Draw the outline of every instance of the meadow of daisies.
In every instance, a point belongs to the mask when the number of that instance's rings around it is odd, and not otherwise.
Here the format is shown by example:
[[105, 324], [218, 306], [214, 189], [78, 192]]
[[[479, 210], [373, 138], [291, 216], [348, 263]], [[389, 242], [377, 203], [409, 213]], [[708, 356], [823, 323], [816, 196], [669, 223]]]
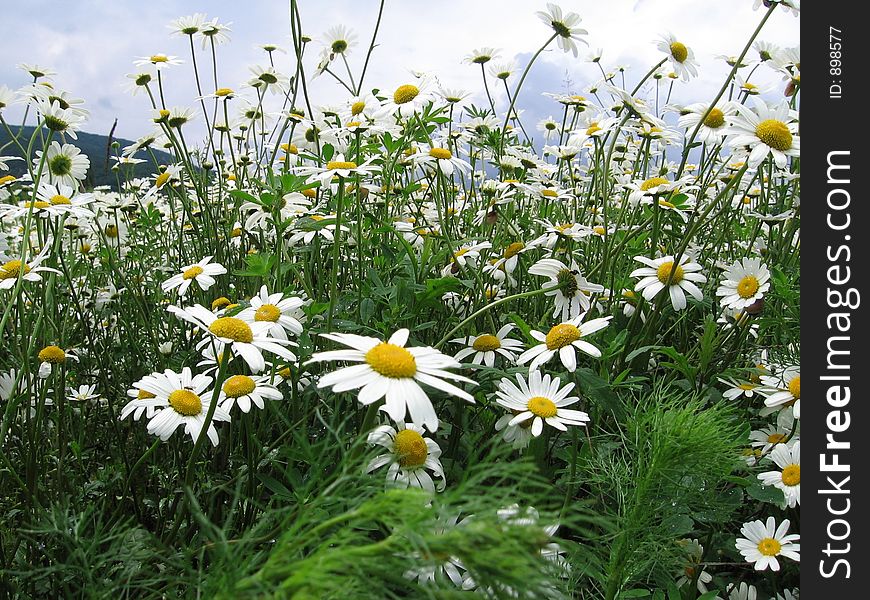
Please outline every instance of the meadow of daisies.
[[[231, 27], [201, 13], [180, 18], [169, 26], [189, 54], [136, 56], [128, 87], [154, 132], [128, 146], [112, 145], [116, 185], [88, 190], [89, 159], [76, 147], [76, 131], [87, 131], [88, 102], [52, 83], [50, 68], [23, 64], [33, 83], [18, 90], [0, 86], [0, 123], [12, 140], [0, 149], [0, 496], [0, 595], [7, 597], [146, 597], [439, 598], [468, 597], [517, 598], [790, 600], [799, 596], [800, 426], [799, 287], [800, 233], [799, 50], [764, 42], [764, 23], [799, 15], [796, 0], [756, 1], [758, 28], [722, 57], [731, 70], [715, 96], [687, 103], [702, 65], [677, 35], [653, 38], [661, 60], [624, 72], [587, 48], [581, 16], [552, 4], [537, 14], [530, 63], [513, 65], [492, 48], [469, 49], [462, 68], [480, 71], [480, 90], [447, 89], [437, 73], [413, 73], [397, 89], [383, 89], [365, 75], [371, 61], [388, 60], [373, 31], [309, 32], [290, 2], [291, 46], [262, 45], [262, 61], [245, 75], [222, 72], [220, 58], [233, 50]], [[522, 120], [526, 78], [542, 50], [567, 53], [599, 78], [582, 89], [547, 93], [556, 117], [536, 123]], [[322, 99], [308, 91], [315, 77], [332, 78], [343, 92]], [[193, 78], [200, 95], [180, 98], [172, 83]], [[131, 170], [139, 162], [154, 163], [154, 176], [134, 179]], [[172, 164], [158, 166], [154, 148], [171, 153]], [[753, 83], [760, 74], [773, 75], [774, 86]]]

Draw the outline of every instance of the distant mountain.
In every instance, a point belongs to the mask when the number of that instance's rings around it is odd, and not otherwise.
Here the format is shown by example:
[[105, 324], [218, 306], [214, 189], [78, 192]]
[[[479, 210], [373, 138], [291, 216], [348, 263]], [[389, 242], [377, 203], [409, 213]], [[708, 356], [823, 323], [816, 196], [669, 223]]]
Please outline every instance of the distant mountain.
[[[118, 187], [115, 175], [110, 169], [115, 162], [107, 158], [116, 155], [116, 151], [109, 147], [110, 143], [108, 136], [81, 132], [76, 132], [78, 139], [74, 140], [67, 136], [66, 143], [70, 143], [78, 147], [90, 159], [90, 167], [87, 178], [84, 183], [89, 188], [107, 184], [114, 189]], [[0, 130], [0, 156], [21, 156], [21, 153], [5, 130]], [[149, 157], [144, 153], [139, 153], [139, 158], [147, 158], [147, 162], [133, 166], [135, 177], [144, 177], [154, 173], [155, 169]], [[26, 167], [22, 161], [11, 161], [7, 163], [11, 174], [19, 176], [26, 172]], [[154, 148], [154, 154], [160, 164], [170, 164], [174, 162], [172, 155]], [[34, 131], [34, 127], [25, 127], [19, 140], [25, 148]], [[119, 150], [133, 143], [129, 140], [117, 138], [111, 138], [120, 144]]]

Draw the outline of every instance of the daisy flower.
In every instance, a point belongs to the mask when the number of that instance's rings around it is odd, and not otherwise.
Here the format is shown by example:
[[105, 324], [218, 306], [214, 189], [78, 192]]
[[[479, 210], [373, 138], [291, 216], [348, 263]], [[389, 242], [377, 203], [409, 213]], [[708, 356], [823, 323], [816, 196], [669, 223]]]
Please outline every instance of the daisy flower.
[[[78, 148], [71, 144], [60, 144], [56, 141], [52, 141], [46, 153], [43, 175], [48, 177], [48, 183], [60, 185], [66, 185], [74, 188], [78, 188], [78, 183], [86, 177], [90, 164], [89, 158]], [[37, 150], [33, 160], [34, 170], [38, 171], [43, 154], [41, 150]]]
[[42, 118], [44, 125], [52, 131], [69, 135], [72, 139], [77, 139], [76, 132], [85, 121], [87, 113], [84, 109], [71, 107], [67, 104], [65, 109], [59, 100], [53, 98], [35, 98], [34, 103]]
[[756, 570], [764, 570], [768, 568], [777, 572], [780, 568], [777, 556], [783, 556], [800, 562], [800, 544], [795, 542], [801, 538], [798, 534], [785, 535], [791, 522], [786, 518], [777, 528], [774, 517], [767, 517], [766, 523], [758, 520], [747, 523], [740, 529], [743, 536], [736, 539], [736, 547], [747, 561], [754, 564]]
[[729, 388], [723, 392], [723, 396], [728, 399], [733, 401], [743, 397], [752, 398], [757, 391], [759, 391], [760, 386], [759, 384], [743, 381], [739, 381], [732, 378], [718, 378], [718, 381], [729, 386]]
[[699, 301], [703, 298], [703, 293], [694, 283], [705, 283], [707, 279], [700, 271], [702, 267], [698, 263], [690, 262], [688, 255], [682, 255], [679, 265], [674, 265], [674, 256], [666, 256], [655, 259], [650, 259], [643, 256], [636, 256], [635, 260], [648, 266], [631, 271], [630, 276], [641, 278], [633, 290], [640, 292], [647, 301], [651, 301], [658, 293], [667, 288], [673, 308], [677, 311], [685, 309], [687, 305], [685, 291]]
[[556, 34], [557, 44], [564, 52], [571, 52], [575, 58], [578, 56], [578, 48], [576, 42], [581, 42], [588, 45], [588, 43], [580, 37], [589, 33], [584, 29], [577, 27], [582, 18], [579, 15], [573, 12], [564, 13], [560, 7], [552, 3], [547, 3], [547, 11], [537, 11], [536, 14], [540, 20], [553, 29]]
[[564, 321], [576, 317], [584, 311], [588, 311], [591, 305], [590, 294], [604, 292], [603, 285], [590, 283], [582, 275], [576, 262], [572, 261], [570, 267], [555, 259], [541, 259], [527, 270], [530, 274], [548, 277], [549, 281], [545, 282], [541, 288], [550, 290], [544, 296], [553, 296], [554, 304], [553, 317], [559, 317]]
[[800, 442], [796, 441], [790, 447], [784, 443], [777, 444], [768, 457], [781, 469], [761, 473], [756, 476], [766, 487], [771, 485], [783, 491], [788, 507], [793, 508], [800, 503]]
[[567, 395], [574, 389], [574, 383], [570, 382], [560, 389], [561, 381], [559, 377], [552, 378], [549, 374], [542, 376], [538, 370], [531, 370], [528, 377], [528, 384], [520, 372], [515, 375], [519, 387], [507, 378], [502, 378], [496, 393], [496, 403], [515, 413], [508, 425], [515, 425], [531, 420], [531, 434], [536, 437], [540, 436], [543, 430], [544, 422], [560, 431], [567, 431], [567, 426], [584, 426], [590, 420], [587, 413], [564, 408], [579, 401], [579, 397]]
[[601, 356], [601, 351], [596, 347], [582, 338], [607, 327], [612, 316], [593, 319], [587, 322], [583, 322], [586, 312], [572, 319], [553, 326], [547, 334], [534, 330], [530, 332], [531, 336], [542, 343], [527, 350], [517, 358], [517, 364], [521, 365], [531, 360], [530, 370], [535, 370], [550, 360], [557, 352], [564, 367], [571, 372], [576, 371], [576, 350], [597, 358]]
[[724, 277], [715, 295], [722, 297], [720, 301], [723, 307], [737, 309], [744, 309], [762, 299], [770, 286], [770, 274], [766, 266], [762, 263], [760, 258], [749, 257], [737, 260], [725, 270]]
[[463, 62], [470, 64], [477, 64], [482, 65], [499, 56], [500, 50], [489, 47], [482, 47], [473, 50], [463, 58]]
[[150, 65], [154, 67], [159, 71], [168, 67], [183, 64], [184, 61], [179, 59], [175, 56], [165, 55], [167, 54], [158, 53], [153, 55], [145, 57], [139, 57], [132, 63], [136, 66], [143, 66]]
[[764, 387], [758, 390], [766, 396], [764, 403], [766, 407], [771, 408], [793, 405], [793, 411], [795, 419], [800, 419], [800, 367], [789, 367], [779, 376], [761, 375], [761, 382]]
[[[395, 428], [389, 425], [379, 426], [369, 433], [367, 439], [368, 443], [385, 448], [388, 452], [380, 455], [371, 460], [367, 467], [367, 472], [370, 472], [389, 464], [386, 477], [388, 484], [402, 488], [417, 487], [432, 493], [443, 490], [445, 486], [445, 477], [440, 460], [441, 450], [435, 441], [423, 436], [423, 427], [398, 420]], [[432, 476], [441, 481], [436, 485]]]
[[742, 581], [738, 587], [736, 584], [730, 584], [726, 589], [728, 596], [728, 600], [757, 600], [757, 591], [755, 587]]
[[273, 66], [263, 67], [259, 65], [249, 66], [249, 71], [253, 74], [252, 78], [248, 80], [247, 84], [259, 90], [269, 90], [272, 94], [285, 93], [289, 91], [290, 87], [290, 79], [285, 75], [279, 72]]
[[435, 146], [427, 151], [415, 154], [413, 160], [415, 164], [422, 167], [428, 171], [439, 171], [449, 177], [456, 171], [462, 173], [466, 173], [471, 170], [471, 166], [468, 162], [453, 155], [449, 148]]
[[314, 353], [309, 363], [338, 360], [359, 363], [324, 375], [318, 381], [318, 388], [329, 387], [336, 393], [360, 388], [358, 399], [363, 405], [369, 405], [385, 397], [384, 409], [393, 421], [404, 421], [407, 413], [415, 424], [425, 426], [430, 432], [438, 428], [438, 420], [430, 399], [421, 387], [422, 383], [474, 404], [474, 397], [446, 380], [475, 384], [472, 380], [449, 372], [444, 369], [461, 367], [456, 360], [430, 347], [405, 348], [409, 334], [409, 329], [399, 329], [386, 342], [372, 337], [339, 333], [321, 334], [326, 338], [349, 347], [350, 349]]
[[486, 333], [475, 336], [453, 339], [451, 343], [463, 344], [467, 346], [458, 352], [454, 358], [458, 361], [462, 361], [472, 355], [471, 363], [477, 365], [485, 365], [492, 368], [495, 362], [496, 354], [503, 356], [511, 363], [515, 362], [517, 352], [523, 348], [520, 341], [505, 337], [515, 326], [509, 323], [498, 330], [494, 335]]
[[736, 114], [737, 109], [732, 102], [724, 102], [712, 107], [705, 103], [696, 103], [685, 107], [685, 112], [678, 118], [678, 127], [692, 130], [700, 123], [697, 135], [699, 141], [709, 144], [717, 144], [722, 141], [728, 131], [728, 119]]
[[0, 266], [0, 290], [7, 290], [13, 288], [17, 282], [19, 275], [24, 281], [33, 282], [42, 280], [40, 273], [48, 272], [62, 274], [57, 269], [39, 266], [47, 257], [48, 250], [53, 243], [49, 240], [41, 251], [31, 261], [27, 262], [20, 259], [13, 259], [6, 262]]
[[661, 37], [661, 39], [657, 44], [658, 49], [668, 55], [675, 73], [684, 81], [688, 81], [690, 78], [698, 75], [697, 64], [693, 51], [675, 38], [671, 32]]
[[295, 171], [300, 174], [307, 175], [313, 175], [312, 180], [318, 181], [323, 185], [328, 185], [334, 177], [338, 176], [346, 179], [352, 174], [368, 175], [379, 170], [376, 165], [372, 164], [373, 157], [358, 166], [356, 162], [346, 160], [344, 155], [339, 153], [323, 167], [315, 166], [304, 166], [296, 167]]
[[707, 584], [711, 582], [713, 577], [704, 570], [704, 566], [700, 564], [703, 556], [703, 546], [699, 543], [697, 539], [684, 539], [677, 542], [687, 552], [686, 562], [676, 582], [676, 587], [681, 588], [691, 582], [696, 580], [696, 588], [700, 594], [704, 594], [708, 592]]
[[749, 152], [748, 161], [749, 167], [757, 167], [768, 155], [772, 156], [777, 167], [785, 168], [788, 157], [800, 157], [800, 139], [798, 135], [798, 124], [795, 111], [790, 109], [788, 103], [783, 101], [772, 107], [763, 101], [757, 99], [754, 111], [745, 105], [735, 104], [738, 114], [731, 119], [730, 137], [729, 144], [734, 148], [746, 148]]
[[[775, 446], [781, 443], [785, 443], [795, 428], [795, 420], [791, 411], [779, 411], [777, 414], [776, 423], [762, 428], [759, 430], [753, 430], [750, 434], [750, 446], [760, 448], [762, 454], [766, 454]], [[792, 441], [796, 441], [799, 439], [797, 433], [792, 437]]]
[[331, 54], [336, 55], [344, 55], [348, 53], [350, 49], [356, 45], [357, 36], [353, 31], [343, 25], [336, 25], [327, 30], [324, 34], [323, 42]]
[[237, 316], [244, 321], [267, 322], [272, 324], [268, 331], [271, 336], [281, 339], [287, 339], [287, 332], [298, 336], [304, 330], [300, 320], [305, 318], [300, 308], [306, 303], [302, 298], [291, 296], [286, 297], [280, 292], [269, 294], [264, 284], [260, 290], [258, 295], [251, 298], [249, 307], [241, 311]]
[[38, 352], [38, 358], [40, 362], [38, 376], [43, 379], [47, 378], [51, 374], [54, 365], [64, 364], [67, 359], [80, 360], [73, 353], [66, 351], [56, 345], [48, 345]]
[[217, 263], [210, 263], [212, 256], [208, 256], [196, 263], [182, 267], [182, 272], [173, 276], [162, 283], [161, 286], [164, 293], [168, 292], [173, 289], [178, 288], [179, 297], [184, 297], [192, 283], [196, 282], [200, 289], [204, 291], [210, 288], [216, 282], [213, 276], [225, 274], [227, 270], [225, 267]]
[[257, 373], [262, 372], [266, 365], [263, 350], [292, 362], [296, 362], [296, 356], [282, 345], [290, 342], [269, 336], [272, 322], [259, 322], [249, 323], [237, 317], [229, 316], [220, 316], [200, 305], [183, 308], [173, 305], [167, 307], [168, 311], [180, 318], [191, 323], [208, 334], [196, 347], [201, 350], [214, 344], [216, 355], [221, 358], [228, 347], [234, 356], [240, 356], [248, 365], [252, 372]]
[[391, 97], [387, 100], [383, 106], [385, 111], [391, 114], [395, 114], [404, 117], [408, 117], [419, 111], [434, 98], [434, 94], [430, 80], [426, 77], [418, 79], [415, 84], [403, 84], [396, 88]]
[[220, 408], [228, 412], [236, 405], [245, 413], [249, 413], [252, 404], [260, 409], [264, 409], [264, 399], [277, 400], [283, 399], [283, 394], [272, 385], [270, 376], [260, 376], [234, 375], [227, 378], [223, 384], [216, 400]]
[[78, 389], [69, 388], [67, 399], [71, 402], [86, 402], [92, 400], [100, 399], [100, 394], [96, 392], [96, 385], [80, 385]]
[[[200, 374], [193, 376], [189, 368], [185, 366], [179, 374], [168, 369], [161, 373], [156, 373], [139, 381], [140, 389], [147, 391], [153, 397], [132, 400], [124, 407], [120, 418], [124, 418], [141, 407], [159, 409], [149, 421], [147, 425], [148, 433], [156, 435], [163, 441], [167, 441], [178, 427], [183, 425], [186, 434], [190, 435], [194, 442], [200, 437], [205, 424], [205, 418], [211, 407], [213, 391], [207, 389], [213, 382], [211, 377]], [[207, 434], [213, 446], [218, 446], [219, 439], [214, 423], [218, 421], [231, 421], [230, 414], [216, 405]]]

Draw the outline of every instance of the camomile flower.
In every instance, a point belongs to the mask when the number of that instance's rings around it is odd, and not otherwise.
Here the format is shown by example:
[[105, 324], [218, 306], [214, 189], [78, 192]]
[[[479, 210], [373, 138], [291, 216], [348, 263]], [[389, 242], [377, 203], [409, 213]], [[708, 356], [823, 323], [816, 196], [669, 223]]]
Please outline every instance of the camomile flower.
[[800, 367], [788, 367], [780, 376], [762, 375], [761, 382], [764, 387], [758, 391], [766, 396], [764, 403], [766, 407], [773, 408], [793, 405], [793, 411], [795, 419], [800, 419]]
[[472, 403], [474, 399], [471, 395], [445, 380], [475, 384], [472, 380], [445, 370], [461, 366], [456, 360], [430, 347], [405, 348], [409, 334], [409, 329], [399, 329], [386, 342], [376, 338], [351, 334], [335, 333], [321, 334], [325, 338], [349, 347], [350, 349], [314, 353], [308, 364], [325, 361], [343, 361], [359, 363], [321, 376], [318, 382], [318, 388], [329, 387], [336, 393], [359, 389], [358, 400], [364, 405], [369, 405], [385, 397], [384, 409], [393, 421], [404, 421], [407, 413], [414, 424], [425, 426], [430, 432], [438, 429], [438, 419], [431, 401], [420, 385], [422, 383]]
[[413, 160], [416, 165], [420, 166], [429, 171], [439, 171], [449, 177], [456, 171], [462, 173], [466, 173], [471, 170], [471, 166], [468, 162], [453, 155], [452, 151], [445, 147], [432, 146], [434, 147], [414, 154]]
[[350, 29], [343, 25], [336, 25], [327, 30], [323, 35], [323, 42], [330, 53], [334, 55], [345, 55], [357, 44], [357, 35]]
[[183, 309], [174, 305], [167, 306], [168, 311], [180, 318], [191, 323], [208, 335], [197, 346], [198, 350], [214, 345], [217, 355], [221, 357], [228, 348], [234, 356], [240, 356], [247, 364], [253, 373], [258, 373], [264, 370], [266, 364], [263, 351], [276, 355], [288, 361], [296, 362], [296, 356], [289, 350], [283, 347], [289, 341], [271, 337], [268, 332], [272, 326], [272, 322], [260, 322], [248, 323], [237, 317], [231, 316], [221, 316], [197, 304]]
[[698, 64], [695, 60], [694, 52], [679, 40], [671, 33], [662, 36], [661, 40], [657, 44], [658, 49], [668, 55], [674, 72], [684, 81], [688, 81], [690, 78], [698, 75]]
[[53, 69], [36, 64], [21, 63], [16, 67], [31, 75], [35, 79], [50, 77], [57, 74]]
[[739, 381], [732, 378], [718, 378], [718, 381], [730, 387], [722, 393], [725, 398], [733, 401], [742, 397], [751, 398], [759, 392], [760, 384], [744, 381]]
[[[430, 553], [414, 551], [409, 557], [416, 565], [402, 573], [405, 578], [415, 581], [423, 586], [449, 581], [458, 588], [462, 587], [464, 580], [464, 574], [465, 568], [460, 559], [453, 556], [444, 556], [439, 553]], [[468, 515], [460, 521], [458, 514], [450, 516], [439, 515], [434, 531], [437, 536], [449, 534], [457, 527], [461, 527], [473, 519], [475, 515]]]
[[722, 297], [720, 301], [723, 307], [741, 310], [753, 304], [764, 297], [764, 293], [770, 288], [770, 274], [767, 268], [759, 258], [750, 257], [737, 260], [725, 270], [724, 277], [715, 295]]
[[577, 350], [596, 358], [601, 356], [601, 351], [583, 338], [607, 327], [612, 316], [593, 319], [587, 322], [583, 322], [586, 312], [571, 319], [553, 326], [547, 334], [533, 329], [529, 334], [541, 343], [527, 350], [517, 358], [517, 364], [521, 365], [531, 360], [530, 370], [534, 370], [547, 362], [557, 353], [564, 367], [570, 372], [574, 372], [577, 366], [576, 355]]
[[272, 384], [270, 375], [263, 376], [233, 375], [225, 380], [218, 394], [216, 401], [221, 408], [229, 413], [235, 404], [245, 413], [250, 412], [252, 404], [261, 410], [265, 408], [264, 399], [277, 400], [283, 399], [283, 394]]
[[738, 114], [732, 117], [729, 142], [730, 146], [736, 149], [745, 149], [750, 152], [747, 161], [750, 167], [757, 167], [768, 155], [772, 156], [777, 167], [785, 168], [788, 157], [800, 157], [800, 138], [798, 134], [798, 124], [795, 111], [790, 109], [788, 103], [784, 101], [772, 107], [762, 100], [756, 100], [754, 111], [745, 105], [735, 104]]
[[43, 261], [47, 258], [48, 252], [53, 243], [49, 240], [40, 252], [29, 261], [24, 261], [19, 258], [12, 259], [0, 265], [0, 290], [8, 290], [13, 288], [17, 283], [19, 276], [26, 282], [34, 282], [42, 280], [41, 273], [52, 273], [61, 274], [61, 272], [52, 268], [40, 266]]
[[96, 385], [86, 385], [82, 384], [78, 389], [69, 388], [67, 399], [71, 402], [84, 402], [100, 399], [100, 394], [96, 392]]
[[678, 118], [678, 126], [692, 131], [701, 122], [697, 135], [699, 141], [710, 144], [719, 144], [728, 132], [728, 120], [735, 115], [737, 110], [732, 102], [721, 102], [712, 108], [706, 103], [696, 103], [685, 107], [685, 112]]
[[699, 543], [697, 539], [684, 539], [677, 542], [687, 552], [686, 561], [675, 584], [679, 589], [691, 582], [696, 581], [696, 588], [700, 594], [704, 594], [708, 592], [707, 584], [712, 581], [712, 575], [706, 571], [701, 563], [703, 556], [703, 546]]
[[154, 67], [159, 71], [171, 66], [176, 66], [181, 64], [185, 61], [179, 59], [175, 56], [171, 56], [162, 53], [158, 53], [153, 55], [144, 57], [139, 57], [132, 63], [136, 66], [143, 66], [150, 65]]
[[588, 43], [580, 37], [589, 33], [584, 29], [577, 27], [582, 18], [579, 15], [573, 12], [564, 13], [560, 7], [552, 3], [547, 3], [547, 11], [537, 11], [536, 14], [542, 22], [551, 27], [555, 33], [558, 46], [565, 52], [571, 52], [575, 58], [578, 56], [578, 48], [576, 42], [581, 42], [588, 45]]
[[297, 336], [304, 330], [300, 319], [305, 319], [301, 309], [305, 302], [301, 297], [287, 296], [280, 292], [269, 294], [266, 285], [262, 285], [258, 295], [251, 298], [249, 307], [241, 311], [237, 316], [242, 320], [257, 322], [267, 322], [272, 324], [269, 330], [269, 334], [276, 338], [287, 339], [287, 332]]
[[636, 256], [635, 260], [648, 266], [631, 271], [630, 276], [641, 278], [633, 290], [640, 292], [647, 301], [651, 301], [658, 293], [667, 288], [673, 308], [677, 311], [685, 309], [687, 305], [685, 291], [699, 301], [703, 298], [703, 293], [694, 283], [706, 283], [706, 277], [699, 272], [702, 267], [697, 263], [691, 262], [689, 256], [684, 254], [681, 258], [680, 264], [674, 265], [674, 256], [666, 256], [655, 259], [650, 259], [643, 256]]
[[509, 378], [502, 378], [496, 393], [496, 402], [516, 414], [508, 424], [515, 425], [532, 419], [531, 433], [535, 438], [541, 435], [545, 423], [559, 430], [567, 432], [567, 426], [584, 426], [589, 420], [588, 414], [580, 411], [563, 408], [579, 401], [579, 397], [567, 395], [574, 389], [574, 383], [568, 383], [563, 388], [559, 377], [552, 378], [549, 374], [542, 376], [540, 372], [531, 368], [528, 378], [528, 384], [520, 372], [516, 374], [517, 387]]
[[77, 139], [76, 131], [79, 130], [86, 119], [87, 112], [83, 109], [73, 107], [66, 103], [66, 109], [60, 99], [54, 96], [48, 98], [39, 97], [34, 98], [34, 103], [41, 116], [44, 126], [54, 132], [69, 135], [72, 139]]
[[[65, 185], [77, 189], [79, 181], [84, 180], [90, 165], [90, 160], [80, 149], [71, 144], [60, 144], [56, 141], [52, 141], [45, 155], [43, 175], [48, 177], [48, 183], [59, 185]], [[43, 154], [41, 150], [37, 150], [33, 160], [34, 170], [38, 172]]]
[[784, 443], [777, 444], [768, 456], [781, 470], [763, 472], [756, 476], [766, 487], [771, 485], [783, 491], [787, 506], [793, 508], [800, 503], [800, 442], [796, 441], [790, 446]]
[[750, 445], [756, 448], [760, 448], [762, 454], [767, 454], [772, 448], [778, 444], [785, 443], [791, 437], [791, 441], [795, 441], [799, 440], [798, 434], [792, 434], [795, 428], [795, 420], [791, 411], [779, 411], [777, 414], [776, 423], [750, 432]]
[[[213, 391], [206, 389], [214, 383], [211, 377], [201, 374], [194, 376], [188, 367], [184, 367], [179, 374], [167, 368], [163, 373], [154, 373], [139, 382], [140, 389], [147, 391], [152, 397], [132, 400], [123, 408], [120, 419], [132, 414], [141, 407], [158, 409], [147, 425], [147, 432], [157, 436], [163, 441], [167, 441], [179, 426], [184, 426], [185, 433], [190, 435], [194, 442], [199, 438], [205, 425], [205, 418], [211, 407]], [[219, 441], [215, 421], [231, 421], [230, 414], [220, 407], [216, 405], [207, 434], [213, 446], [217, 446]]]
[[219, 45], [230, 41], [230, 35], [232, 22], [224, 23], [220, 23], [217, 18], [213, 19], [202, 24], [200, 34], [202, 37], [202, 47], [205, 48], [207, 44]]
[[725, 589], [728, 594], [728, 600], [757, 600], [757, 592], [756, 587], [745, 582], [741, 582], [739, 586], [732, 583]]
[[536, 127], [538, 131], [544, 133], [546, 139], [550, 140], [549, 139], [552, 135], [558, 131], [560, 126], [558, 122], [551, 116], [538, 122]]
[[604, 292], [604, 286], [588, 282], [579, 270], [579, 266], [572, 260], [570, 267], [557, 259], [540, 259], [527, 270], [529, 274], [548, 277], [549, 281], [545, 282], [541, 288], [550, 290], [544, 294], [553, 297], [554, 303], [553, 317], [559, 317], [564, 321], [579, 316], [581, 312], [588, 311], [591, 305], [590, 294]]
[[488, 47], [481, 47], [471, 51], [470, 53], [463, 58], [463, 62], [470, 64], [477, 64], [482, 65], [494, 59], [499, 57], [500, 51], [494, 48]]
[[766, 523], [759, 520], [745, 523], [741, 529], [741, 534], [745, 537], [738, 537], [736, 541], [736, 547], [747, 561], [754, 564], [755, 570], [764, 570], [768, 568], [777, 572], [780, 568], [777, 556], [782, 556], [800, 562], [800, 544], [796, 543], [801, 537], [797, 534], [786, 534], [791, 522], [787, 519], [783, 520], [779, 527], [776, 526], [775, 517], [767, 517]]
[[464, 244], [451, 254], [451, 261], [442, 273], [445, 276], [457, 273], [460, 269], [470, 267], [475, 267], [480, 257], [481, 251], [491, 249], [491, 242], [486, 242], [472, 242]]
[[45, 379], [52, 373], [54, 365], [61, 365], [66, 363], [67, 359], [71, 359], [77, 362], [79, 361], [78, 357], [73, 353], [65, 350], [56, 345], [49, 345], [40, 350], [37, 356], [40, 363], [38, 374], [40, 378]]
[[383, 105], [384, 110], [390, 114], [397, 115], [401, 117], [408, 117], [422, 110], [424, 106], [434, 99], [433, 83], [429, 77], [418, 78], [414, 83], [409, 83], [403, 84], [396, 88], [393, 93]]
[[359, 165], [353, 161], [347, 160], [343, 154], [339, 153], [323, 167], [315, 166], [300, 166], [293, 169], [298, 173], [304, 175], [312, 175], [311, 180], [318, 181], [323, 185], [328, 185], [334, 177], [338, 176], [346, 179], [352, 174], [369, 175], [379, 170], [378, 166], [371, 163], [375, 158], [371, 158]]
[[517, 63], [513, 60], [506, 60], [495, 63], [492, 63], [488, 69], [490, 74], [494, 77], [501, 80], [505, 80], [511, 77], [518, 69]]
[[[424, 429], [418, 425], [406, 423], [398, 419], [395, 428], [389, 425], [379, 426], [369, 433], [367, 439], [368, 443], [386, 448], [388, 452], [372, 459], [366, 468], [370, 472], [389, 464], [386, 477], [388, 485], [404, 488], [417, 487], [432, 493], [443, 490], [446, 484], [443, 468], [439, 459], [441, 452], [439, 445], [433, 440], [424, 436]], [[440, 480], [436, 487], [433, 477]]]
[[169, 35], [188, 35], [192, 36], [200, 31], [206, 20], [206, 14], [202, 13], [193, 13], [195, 14], [180, 17], [173, 20], [166, 26], [171, 30]]
[[210, 263], [212, 256], [207, 256], [198, 262], [193, 264], [182, 267], [182, 272], [173, 276], [162, 283], [161, 287], [164, 293], [177, 288], [179, 297], [184, 297], [192, 283], [196, 282], [200, 289], [204, 291], [210, 288], [216, 282], [213, 276], [225, 274], [227, 270], [224, 266], [217, 263]]
[[279, 72], [273, 66], [264, 67], [259, 65], [249, 66], [249, 71], [253, 74], [252, 78], [248, 80], [247, 84], [259, 90], [270, 91], [272, 94], [285, 93], [290, 89], [290, 79], [285, 75]]
[[502, 439], [516, 450], [520, 450], [526, 448], [535, 436], [532, 435], [531, 428], [534, 420], [527, 420], [519, 423], [511, 424], [516, 415], [512, 412], [508, 412], [497, 420], [494, 426], [496, 431], [502, 432]]
[[515, 326], [510, 323], [501, 328], [494, 334], [486, 333], [465, 338], [450, 339], [451, 343], [467, 345], [453, 357], [459, 362], [471, 356], [471, 364], [493, 367], [495, 363], [497, 353], [505, 358], [512, 364], [516, 358], [516, 353], [522, 349], [522, 342], [506, 337]]

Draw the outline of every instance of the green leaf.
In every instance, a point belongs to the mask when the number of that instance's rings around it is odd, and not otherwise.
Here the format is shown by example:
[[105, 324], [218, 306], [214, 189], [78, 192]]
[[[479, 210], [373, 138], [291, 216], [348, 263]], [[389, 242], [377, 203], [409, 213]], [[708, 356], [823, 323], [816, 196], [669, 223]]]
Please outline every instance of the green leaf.
[[785, 502], [783, 491], [773, 486], [764, 486], [759, 483], [754, 483], [745, 490], [753, 498], [760, 501], [780, 505]]
[[324, 144], [321, 149], [321, 153], [323, 160], [327, 162], [331, 160], [334, 154], [335, 150], [333, 146], [329, 144]]
[[619, 597], [620, 599], [638, 598], [642, 598], [650, 596], [650, 591], [645, 589], [633, 589], [622, 592]]

